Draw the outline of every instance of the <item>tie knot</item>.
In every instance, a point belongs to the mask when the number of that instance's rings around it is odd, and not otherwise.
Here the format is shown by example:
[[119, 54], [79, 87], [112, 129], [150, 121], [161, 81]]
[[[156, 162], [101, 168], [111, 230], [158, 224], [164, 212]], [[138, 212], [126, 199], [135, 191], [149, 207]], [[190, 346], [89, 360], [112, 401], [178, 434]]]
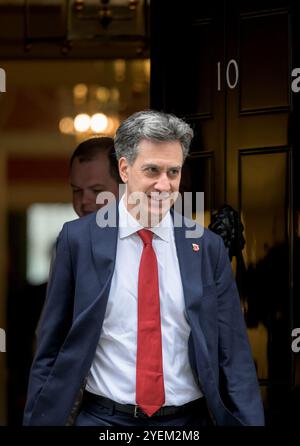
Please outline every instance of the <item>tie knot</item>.
[[153, 232], [145, 229], [142, 229], [137, 232], [140, 237], [145, 245], [151, 245], [152, 243], [153, 236]]

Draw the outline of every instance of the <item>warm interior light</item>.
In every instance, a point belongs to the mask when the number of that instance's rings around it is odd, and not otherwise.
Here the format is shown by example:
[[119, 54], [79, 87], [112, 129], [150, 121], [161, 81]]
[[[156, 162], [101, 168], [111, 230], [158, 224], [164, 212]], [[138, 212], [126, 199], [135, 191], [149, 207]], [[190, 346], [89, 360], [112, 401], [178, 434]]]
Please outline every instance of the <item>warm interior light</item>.
[[72, 134], [74, 130], [73, 119], [70, 117], [65, 117], [61, 119], [59, 123], [59, 129], [61, 133], [68, 134]]
[[89, 129], [91, 120], [88, 114], [80, 114], [76, 116], [74, 120], [74, 127], [77, 132], [85, 132]]
[[150, 59], [148, 59], [144, 61], [144, 68], [145, 78], [147, 82], [150, 82], [150, 78], [151, 68]]
[[106, 130], [106, 134], [109, 135], [113, 135], [115, 132], [115, 126], [112, 118], [110, 117], [108, 117], [108, 122]]
[[111, 88], [110, 92], [110, 96], [112, 101], [118, 102], [120, 98], [120, 92], [118, 88], [114, 87], [112, 88]]
[[99, 101], [105, 103], [109, 101], [110, 93], [109, 89], [105, 87], [98, 87], [96, 90], [96, 96]]
[[115, 78], [116, 82], [123, 82], [125, 78], [126, 67], [126, 63], [125, 60], [121, 59], [116, 59], [113, 64], [114, 64], [114, 70]]
[[120, 125], [120, 121], [118, 117], [116, 116], [112, 116], [112, 119], [114, 127], [114, 133]]
[[101, 113], [96, 113], [91, 117], [90, 124], [91, 129], [96, 133], [100, 133], [104, 132], [107, 128], [108, 124], [108, 119], [105, 114]]
[[75, 98], [77, 99], [81, 99], [85, 98], [88, 92], [88, 88], [86, 84], [82, 83], [75, 85], [73, 89], [73, 93]]

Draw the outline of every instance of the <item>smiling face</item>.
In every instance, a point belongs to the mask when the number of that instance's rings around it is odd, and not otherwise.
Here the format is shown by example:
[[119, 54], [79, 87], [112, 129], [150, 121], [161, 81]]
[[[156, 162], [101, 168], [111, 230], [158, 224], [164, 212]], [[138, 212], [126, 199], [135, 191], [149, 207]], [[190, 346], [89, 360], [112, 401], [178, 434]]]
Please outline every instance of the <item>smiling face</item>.
[[[140, 143], [138, 154], [133, 164], [129, 164], [125, 157], [120, 158], [119, 163], [120, 176], [126, 185], [126, 204], [128, 211], [132, 213], [135, 218], [139, 220], [144, 227], [153, 226], [159, 222], [170, 208], [175, 200], [179, 189], [183, 159], [182, 147], [178, 141], [155, 142], [143, 139]], [[138, 218], [135, 212], [138, 203], [140, 212]], [[141, 197], [141, 201], [137, 203], [136, 196]]]
[[104, 152], [99, 154], [96, 158], [88, 161], [81, 162], [77, 156], [72, 163], [70, 174], [70, 181], [73, 194], [73, 206], [75, 211], [79, 217], [84, 216], [99, 209], [102, 206], [96, 203], [96, 199], [98, 194], [103, 191], [107, 191], [112, 192], [116, 197], [118, 194], [118, 185], [115, 179], [111, 176], [109, 160], [106, 152]]

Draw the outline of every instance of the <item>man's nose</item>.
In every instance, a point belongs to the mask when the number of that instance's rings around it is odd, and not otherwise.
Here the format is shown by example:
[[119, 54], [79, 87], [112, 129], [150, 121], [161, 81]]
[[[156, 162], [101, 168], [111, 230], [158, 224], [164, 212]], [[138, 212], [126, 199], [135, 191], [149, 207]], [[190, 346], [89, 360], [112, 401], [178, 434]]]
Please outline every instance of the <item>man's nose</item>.
[[96, 198], [94, 194], [91, 191], [87, 190], [84, 189], [82, 195], [82, 204], [96, 203]]
[[168, 177], [167, 173], [163, 172], [160, 176], [158, 180], [155, 185], [155, 189], [160, 192], [167, 191], [167, 192], [170, 191], [171, 187], [169, 178]]

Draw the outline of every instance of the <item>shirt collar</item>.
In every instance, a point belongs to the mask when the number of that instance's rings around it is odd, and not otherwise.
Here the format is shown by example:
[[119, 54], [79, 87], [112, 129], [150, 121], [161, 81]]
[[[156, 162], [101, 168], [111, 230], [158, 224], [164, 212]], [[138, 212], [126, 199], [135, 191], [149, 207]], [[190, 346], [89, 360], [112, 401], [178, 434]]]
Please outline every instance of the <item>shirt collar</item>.
[[[124, 199], [125, 193], [119, 203], [119, 235], [121, 239], [129, 236], [135, 233], [141, 229], [143, 229], [143, 227], [128, 211], [125, 205]], [[169, 211], [167, 213], [159, 224], [154, 227], [149, 228], [156, 236], [169, 243], [170, 237], [170, 231], [173, 230], [173, 222]]]

